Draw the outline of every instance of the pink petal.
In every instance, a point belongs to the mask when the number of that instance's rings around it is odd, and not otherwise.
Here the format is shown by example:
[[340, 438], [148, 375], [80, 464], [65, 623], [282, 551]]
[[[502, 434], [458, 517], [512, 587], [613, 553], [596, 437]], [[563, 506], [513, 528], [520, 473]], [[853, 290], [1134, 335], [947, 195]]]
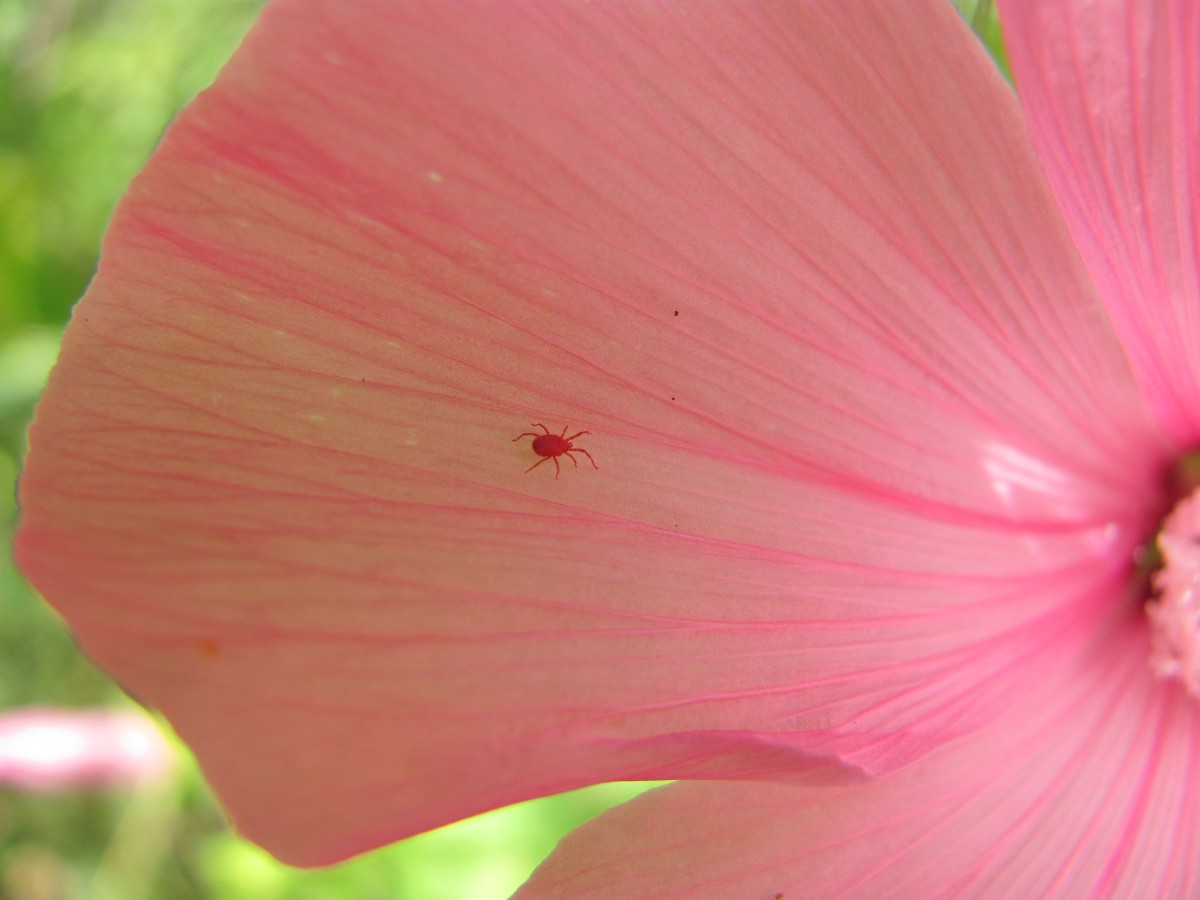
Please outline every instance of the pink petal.
[[686, 783], [652, 791], [600, 817], [568, 836], [516, 897], [611, 897], [614, 885], [627, 897], [784, 898], [867, 897], [1193, 897], [1199, 880], [1200, 836], [1195, 813], [1200, 794], [1200, 712], [1181, 688], [1156, 684], [1145, 667], [1145, 633], [1132, 616], [1079, 666], [1046, 683], [1027, 703], [992, 726], [879, 780], [835, 788], [804, 789], [758, 783]]
[[1002, 0], [1001, 8], [1014, 76], [1035, 141], [1070, 227], [1126, 347], [1147, 400], [1179, 442], [1194, 446], [1200, 439], [1200, 344], [1194, 339], [1200, 328], [1200, 65], [1200, 6], [1191, 0], [1084, 3]]
[[27, 790], [44, 791], [119, 787], [156, 780], [167, 774], [174, 765], [174, 754], [156, 726], [143, 714], [122, 710], [71, 710], [47, 708], [28, 708], [0, 713], [0, 782]]
[[[278, 1], [216, 85], [180, 118], [116, 215], [98, 277], [75, 315], [31, 437], [18, 554], [24, 570], [76, 628], [83, 646], [141, 698], [161, 708], [192, 747], [242, 830], [289, 861], [322, 862], [498, 805], [599, 780], [678, 777], [852, 777], [843, 765], [884, 772], [990, 720], [1071, 657], [1107, 608], [1158, 503], [1157, 471], [1169, 447], [1150, 425], [1025, 141], [1015, 101], [947, 4], [934, 0], [879, 11], [855, 4], [494, 3]], [[581, 431], [600, 468], [527, 469], [530, 421]]]

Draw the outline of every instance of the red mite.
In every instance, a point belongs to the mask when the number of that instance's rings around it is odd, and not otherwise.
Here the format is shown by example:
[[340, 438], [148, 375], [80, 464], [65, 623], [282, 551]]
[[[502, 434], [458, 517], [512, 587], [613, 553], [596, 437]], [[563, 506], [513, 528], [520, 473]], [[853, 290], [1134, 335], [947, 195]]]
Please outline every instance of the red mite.
[[552, 434], [543, 423], [531, 423], [532, 427], [540, 427], [544, 433], [525, 432], [512, 440], [516, 441], [527, 436], [533, 437], [532, 449], [541, 458], [524, 472], [527, 473], [548, 460], [552, 460], [556, 468], [556, 481], [560, 473], [558, 457], [565, 455], [578, 467], [578, 463], [572, 454], [581, 453], [588, 457], [594, 468], [599, 468], [586, 449], [576, 447], [571, 443], [574, 439], [592, 433], [588, 431], [582, 431], [566, 437], [567, 426], [564, 426], [561, 434]]

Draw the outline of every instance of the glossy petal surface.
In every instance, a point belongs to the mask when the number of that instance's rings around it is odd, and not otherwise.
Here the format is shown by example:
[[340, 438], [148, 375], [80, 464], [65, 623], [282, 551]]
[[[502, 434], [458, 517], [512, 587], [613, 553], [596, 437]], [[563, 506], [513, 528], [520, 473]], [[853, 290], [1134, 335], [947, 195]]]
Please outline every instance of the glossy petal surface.
[[[600, 780], [696, 776], [836, 781], [893, 769], [993, 719], [1073, 656], [1114, 600], [1129, 552], [1144, 535], [1168, 443], [1146, 420], [1126, 364], [1027, 144], [1014, 99], [947, 4], [785, 3], [423, 3], [285, 0], [272, 6], [216, 86], [180, 117], [116, 215], [97, 280], [77, 310], [31, 437], [19, 561], [93, 654], [139, 697], [162, 708], [195, 751], [242, 831], [289, 861], [322, 862], [504, 803]], [[599, 467], [525, 473], [532, 451], [511, 440], [534, 422], [583, 431]]]

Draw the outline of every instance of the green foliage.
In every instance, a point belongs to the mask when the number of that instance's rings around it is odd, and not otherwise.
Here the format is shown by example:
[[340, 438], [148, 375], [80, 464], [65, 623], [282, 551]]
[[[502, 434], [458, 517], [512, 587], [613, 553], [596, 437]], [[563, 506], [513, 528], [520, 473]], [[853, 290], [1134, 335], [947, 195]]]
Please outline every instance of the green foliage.
[[1011, 74], [1005, 54], [1000, 26], [993, 0], [954, 0], [955, 5], [993, 57], [1004, 76], [1011, 82]]
[[212, 78], [249, 24], [261, 0], [0, 0], [0, 139], [0, 333], [41, 321], [60, 324], [91, 276], [101, 232], [120, 191], [144, 161], [171, 115]]

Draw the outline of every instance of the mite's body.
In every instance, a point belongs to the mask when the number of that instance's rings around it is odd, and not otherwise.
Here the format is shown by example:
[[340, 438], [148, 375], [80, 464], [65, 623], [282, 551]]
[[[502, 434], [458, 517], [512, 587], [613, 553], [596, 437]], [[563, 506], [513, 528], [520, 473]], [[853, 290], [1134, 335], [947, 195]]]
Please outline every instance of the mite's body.
[[575, 447], [571, 442], [577, 438], [591, 433], [587, 431], [581, 431], [566, 437], [567, 426], [563, 428], [561, 434], [553, 434], [543, 423], [531, 423], [532, 427], [540, 427], [544, 433], [527, 432], [518, 436], [515, 441], [527, 436], [532, 437], [532, 450], [541, 458], [527, 469], [526, 473], [549, 460], [554, 461], [557, 480], [561, 471], [557, 458], [565, 455], [578, 467], [574, 453], [583, 453], [597, 470], [598, 466], [586, 449]]

